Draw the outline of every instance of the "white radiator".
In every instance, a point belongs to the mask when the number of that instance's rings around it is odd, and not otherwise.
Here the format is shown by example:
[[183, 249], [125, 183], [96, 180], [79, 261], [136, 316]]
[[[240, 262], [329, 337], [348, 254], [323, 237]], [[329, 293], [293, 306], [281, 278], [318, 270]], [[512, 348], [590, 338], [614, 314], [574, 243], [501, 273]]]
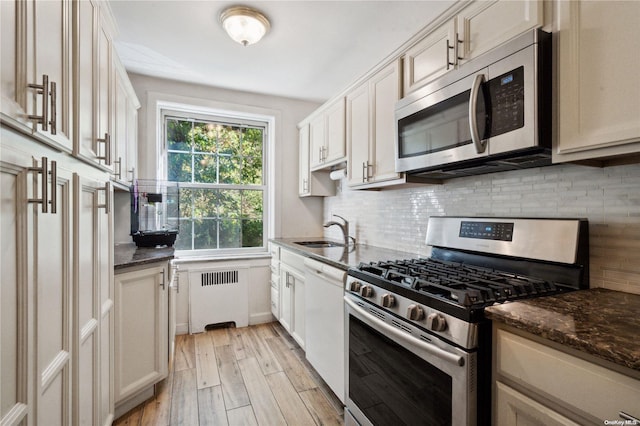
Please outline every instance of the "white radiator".
[[190, 334], [204, 332], [206, 325], [228, 322], [235, 322], [236, 327], [246, 327], [248, 323], [248, 268], [225, 267], [190, 271], [189, 278], [189, 328]]

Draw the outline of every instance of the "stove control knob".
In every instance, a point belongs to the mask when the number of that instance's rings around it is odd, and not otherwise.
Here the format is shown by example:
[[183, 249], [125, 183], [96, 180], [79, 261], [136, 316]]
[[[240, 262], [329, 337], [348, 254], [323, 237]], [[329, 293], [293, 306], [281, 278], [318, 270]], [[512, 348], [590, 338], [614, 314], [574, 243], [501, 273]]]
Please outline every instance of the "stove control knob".
[[361, 287], [361, 283], [358, 281], [354, 281], [350, 283], [350, 291], [355, 292], [359, 292]]
[[427, 328], [436, 331], [444, 331], [447, 326], [446, 320], [444, 316], [438, 313], [432, 313], [427, 316]]
[[363, 285], [360, 289], [360, 293], [362, 297], [372, 297], [374, 294], [373, 288], [372, 287], [367, 285]]
[[420, 321], [424, 319], [424, 310], [419, 306], [415, 304], [410, 304], [407, 310], [407, 318], [414, 321]]
[[387, 293], [381, 296], [381, 303], [383, 307], [389, 308], [394, 306], [395, 304], [395, 297], [392, 295]]

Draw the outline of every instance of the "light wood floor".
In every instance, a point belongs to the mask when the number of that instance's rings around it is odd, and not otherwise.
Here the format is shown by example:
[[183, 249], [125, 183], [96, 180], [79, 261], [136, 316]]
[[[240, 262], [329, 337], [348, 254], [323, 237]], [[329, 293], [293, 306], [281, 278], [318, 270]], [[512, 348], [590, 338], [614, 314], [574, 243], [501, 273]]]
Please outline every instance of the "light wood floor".
[[343, 406], [306, 360], [302, 350], [278, 322], [242, 328], [220, 328], [194, 335], [176, 336], [176, 353], [167, 379], [158, 385], [156, 397], [137, 407], [117, 420], [113, 425], [183, 425], [188, 426], [203, 425], [343, 425]]

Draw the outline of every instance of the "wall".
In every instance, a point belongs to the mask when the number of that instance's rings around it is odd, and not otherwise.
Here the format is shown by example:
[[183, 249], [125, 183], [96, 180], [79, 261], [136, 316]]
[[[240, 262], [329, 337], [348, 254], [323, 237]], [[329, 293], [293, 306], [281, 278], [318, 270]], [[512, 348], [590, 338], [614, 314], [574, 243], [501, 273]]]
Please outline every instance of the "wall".
[[276, 237], [313, 236], [321, 235], [322, 199], [318, 198], [301, 199], [297, 197], [298, 187], [298, 135], [297, 124], [320, 105], [316, 103], [251, 93], [235, 91], [150, 77], [131, 73], [129, 76], [141, 106], [139, 113], [138, 157], [140, 178], [156, 178], [158, 152], [153, 131], [157, 123], [148, 121], [150, 116], [153, 121], [156, 113], [148, 105], [149, 93], [154, 93], [153, 97], [159, 94], [166, 100], [192, 102], [197, 105], [213, 105], [245, 112], [266, 114], [277, 117], [275, 125], [275, 157], [272, 166], [275, 223], [271, 234]]
[[[428, 250], [424, 242], [428, 217], [435, 215], [503, 216], [536, 217], [573, 217], [588, 218], [590, 225], [591, 287], [602, 287], [640, 294], [640, 165], [630, 165], [601, 168], [565, 164], [519, 171], [496, 173], [482, 176], [453, 179], [441, 185], [427, 185], [410, 188], [380, 191], [354, 191], [347, 188], [345, 182], [341, 182], [342, 188], [335, 197], [325, 199], [324, 214], [325, 221], [334, 213], [344, 215], [351, 223], [351, 234], [361, 243], [427, 255]], [[333, 226], [324, 232], [327, 237], [340, 238], [340, 230]]]

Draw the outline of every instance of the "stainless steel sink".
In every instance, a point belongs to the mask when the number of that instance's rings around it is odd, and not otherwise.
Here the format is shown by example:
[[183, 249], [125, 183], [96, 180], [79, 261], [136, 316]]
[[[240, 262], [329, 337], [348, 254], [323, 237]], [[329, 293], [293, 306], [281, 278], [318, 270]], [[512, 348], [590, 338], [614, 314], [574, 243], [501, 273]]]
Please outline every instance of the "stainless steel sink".
[[318, 241], [298, 241], [293, 243], [304, 246], [310, 248], [321, 248], [340, 247], [344, 247], [344, 244], [330, 241], [316, 240]]

